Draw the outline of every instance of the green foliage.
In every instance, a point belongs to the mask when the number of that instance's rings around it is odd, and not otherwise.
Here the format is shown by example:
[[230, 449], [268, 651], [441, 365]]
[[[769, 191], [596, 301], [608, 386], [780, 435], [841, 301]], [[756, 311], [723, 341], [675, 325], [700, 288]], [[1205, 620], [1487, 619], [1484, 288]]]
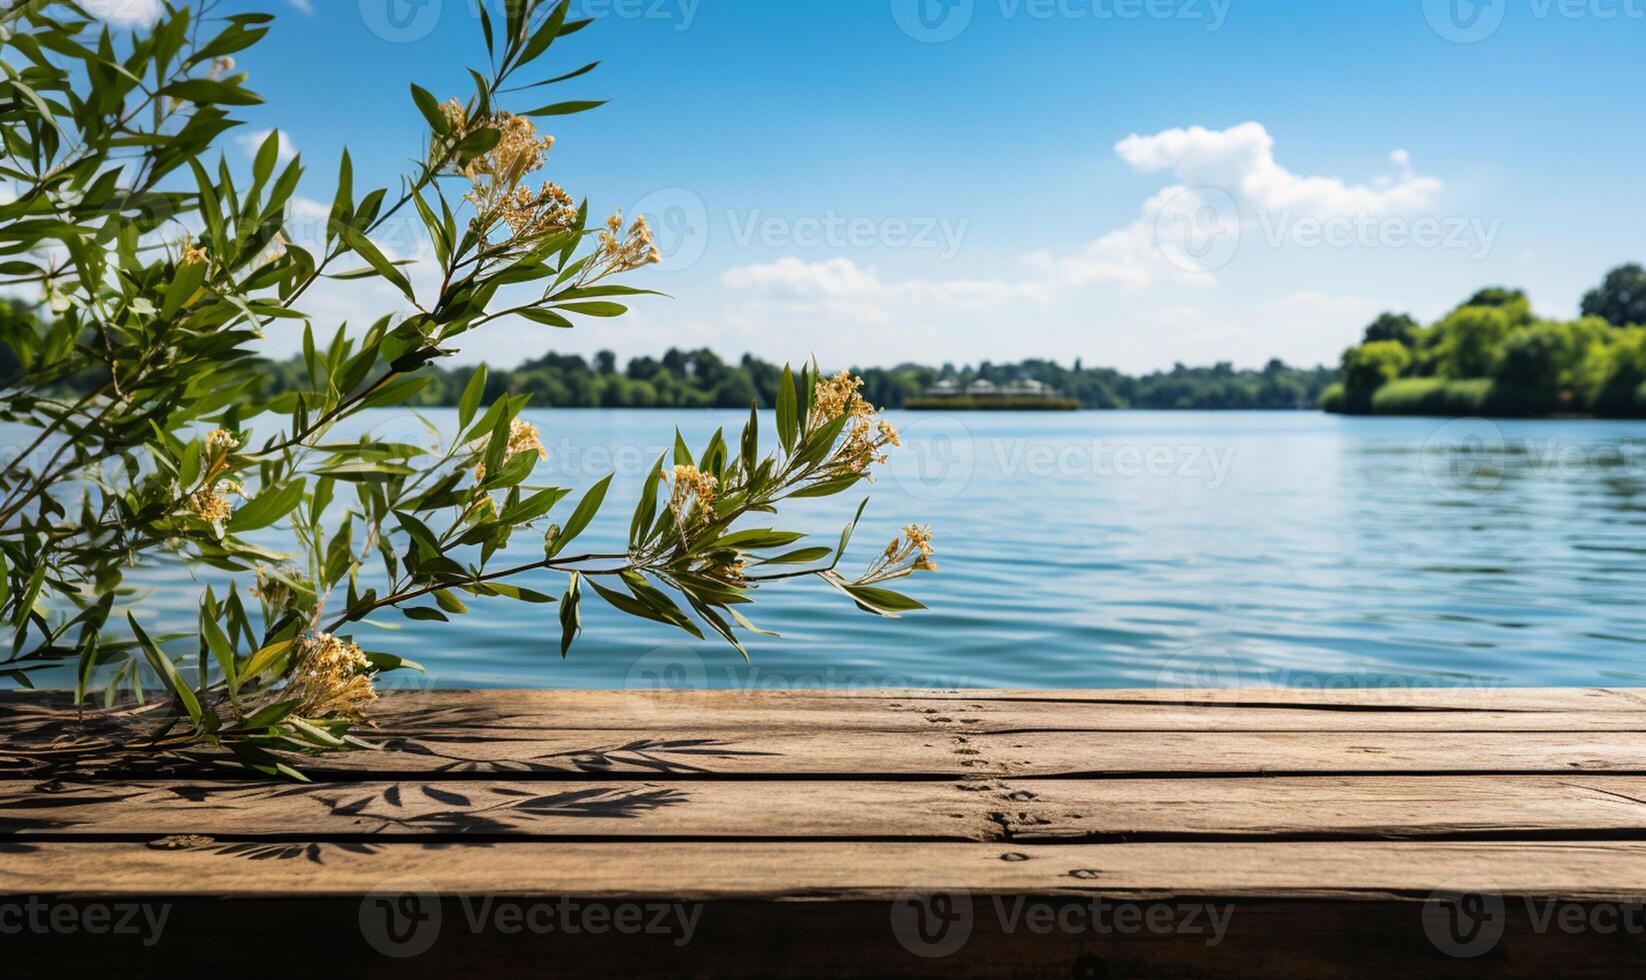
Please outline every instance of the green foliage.
[[[1226, 362], [1198, 369], [1179, 365], [1170, 370], [1133, 377], [1108, 368], [1060, 365], [1041, 359], [1013, 364], [984, 364], [978, 367], [904, 365], [852, 370], [865, 379], [864, 394], [872, 403], [889, 408], [912, 407], [935, 382], [945, 379], [963, 387], [980, 378], [999, 385], [1021, 380], [1038, 380], [1086, 408], [1189, 409], [1300, 409], [1312, 407], [1337, 373], [1331, 367], [1295, 368], [1275, 359], [1260, 370], [1238, 370]], [[614, 354], [600, 351], [592, 359], [552, 352], [509, 369], [492, 366], [484, 388], [488, 399], [514, 394], [531, 396], [534, 405], [574, 408], [744, 408], [753, 400], [765, 409], [774, 406], [782, 367], [748, 354], [732, 363], [709, 351], [671, 349], [661, 357], [637, 357], [620, 367]], [[473, 372], [467, 368], [443, 368], [437, 361], [422, 373], [429, 381], [404, 402], [414, 406], [456, 406]], [[310, 383], [304, 358], [260, 364], [264, 397], [305, 390]], [[91, 378], [76, 381], [76, 394], [95, 388], [101, 381]], [[0, 360], [7, 352], [0, 339]]]
[[[74, 2], [34, 3], [2, 13], [4, 173], [20, 190], [0, 211], [0, 285], [40, 289], [51, 316], [0, 315], [9, 381], [0, 397], [0, 419], [33, 429], [33, 443], [0, 471], [0, 609], [14, 636], [0, 674], [24, 685], [36, 671], [72, 665], [82, 698], [102, 679], [105, 704], [158, 683], [170, 712], [146, 749], [215, 744], [261, 772], [294, 774], [280, 755], [360, 746], [347, 731], [372, 698], [371, 677], [410, 664], [359, 648], [344, 631], [391, 614], [438, 623], [485, 602], [558, 603], [562, 653], [579, 634], [582, 586], [622, 611], [701, 637], [712, 634], [741, 650], [740, 632], [754, 629], [741, 611], [765, 582], [816, 576], [868, 611], [891, 617], [919, 605], [883, 584], [933, 566], [921, 527], [854, 579], [836, 571], [851, 531], [794, 567], [795, 534], [766, 526], [786, 500], [843, 493], [864, 479], [893, 434], [877, 429], [852, 379], [790, 372], [778, 447], [761, 454], [754, 419], [733, 444], [719, 433], [697, 454], [680, 444], [673, 460], [659, 459], [634, 510], [626, 548], [603, 554], [576, 545], [605, 501], [609, 478], [582, 492], [531, 483], [542, 443], [520, 416], [530, 394], [496, 390], [483, 371], [455, 388], [462, 428], [431, 448], [332, 433], [367, 408], [416, 403], [461, 337], [511, 314], [550, 328], [624, 312], [617, 300], [643, 292], [614, 280], [656, 259], [643, 221], [586, 228], [587, 206], [519, 185], [543, 160], [533, 125], [499, 105], [518, 73], [587, 21], [567, 19], [567, 3], [513, 0], [481, 8], [488, 62], [467, 99], [440, 104], [415, 86], [411, 95], [429, 126], [427, 155], [397, 189], [357, 192], [346, 153], [322, 250], [283, 245], [287, 207], [304, 174], [300, 159], [278, 168], [278, 138], [271, 136], [244, 182], [212, 151], [234, 124], [232, 108], [259, 101], [226, 59], [264, 36], [270, 16], [208, 17], [212, 4], [168, 10], [153, 27], [118, 40]], [[139, 621], [128, 571], [157, 562], [229, 576], [227, 594], [201, 589], [196, 627], [182, 636], [151, 633]], [[300, 301], [325, 276], [392, 284], [414, 312], [320, 337]], [[439, 288], [419, 288], [372, 238], [400, 213], [419, 217], [439, 256]], [[303, 356], [273, 393], [257, 346], [270, 329], [302, 332]], [[542, 558], [508, 568], [495, 560], [512, 539], [530, 531], [543, 539]], [[543, 570], [566, 572], [569, 588], [557, 599], [512, 581]], [[533, 114], [565, 115], [593, 104], [558, 103]]]
[[1366, 328], [1363, 343], [1373, 343], [1383, 341], [1395, 341], [1409, 347], [1415, 344], [1420, 328], [1418, 322], [1409, 315], [1385, 312]]
[[1513, 306], [1525, 306], [1529, 299], [1523, 290], [1495, 286], [1481, 289], [1462, 304], [1459, 308], [1474, 307], [1482, 307], [1493, 308]]
[[1399, 376], [1412, 364], [1412, 355], [1405, 345], [1397, 341], [1386, 340], [1368, 343], [1348, 350], [1343, 355], [1341, 373], [1344, 403], [1350, 412], [1363, 412], [1370, 409], [1372, 396], [1381, 387]]
[[1375, 391], [1370, 406], [1371, 412], [1381, 415], [1443, 415], [1474, 416], [1486, 413], [1491, 403], [1493, 383], [1487, 379], [1452, 381], [1435, 378], [1402, 378], [1390, 382]]
[[1471, 378], [1487, 376], [1491, 371], [1500, 347], [1512, 332], [1531, 323], [1533, 319], [1528, 303], [1522, 298], [1494, 305], [1466, 305], [1458, 308], [1423, 333], [1417, 349], [1416, 364], [1420, 375], [1450, 378]]
[[[1329, 390], [1321, 405], [1328, 412], [1394, 414], [1484, 414], [1500, 416], [1535, 416], [1562, 413], [1590, 413], [1609, 416], [1646, 416], [1642, 391], [1646, 381], [1646, 328], [1614, 326], [1630, 314], [1622, 313], [1634, 299], [1639, 267], [1626, 265], [1609, 273], [1604, 284], [1584, 300], [1585, 317], [1571, 322], [1536, 319], [1524, 292], [1497, 287], [1482, 290], [1430, 327], [1404, 331], [1395, 316], [1386, 314], [1367, 329], [1368, 342], [1344, 352], [1342, 390]], [[1390, 344], [1410, 352], [1403, 360]]]
[[1582, 300], [1581, 311], [1584, 317], [1600, 317], [1615, 326], [1646, 325], [1646, 268], [1633, 262], [1615, 268], [1608, 273], [1600, 286], [1586, 294]]

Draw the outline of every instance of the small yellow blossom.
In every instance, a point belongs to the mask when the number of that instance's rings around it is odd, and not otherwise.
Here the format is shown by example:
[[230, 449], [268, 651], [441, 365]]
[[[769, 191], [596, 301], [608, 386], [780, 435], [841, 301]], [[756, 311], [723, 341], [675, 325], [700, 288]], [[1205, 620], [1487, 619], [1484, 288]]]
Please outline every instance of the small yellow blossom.
[[[509, 438], [504, 460], [505, 463], [524, 453], [535, 452], [540, 460], [548, 460], [548, 452], [541, 441], [538, 429], [533, 425], [517, 418], [511, 421]], [[476, 464], [475, 475], [477, 480], [484, 480], [486, 471], [484, 461]]]
[[370, 662], [358, 646], [328, 633], [318, 632], [302, 639], [292, 665], [283, 699], [297, 698], [300, 702], [294, 713], [305, 718], [344, 717], [358, 719], [362, 717], [364, 707], [377, 699], [370, 673]]
[[547, 182], [536, 195], [524, 187], [518, 187], [498, 203], [498, 214], [510, 228], [516, 239], [530, 238], [553, 232], [569, 231], [575, 228], [579, 217], [579, 211], [570, 194], [554, 182]]
[[203, 490], [190, 494], [187, 500], [187, 508], [204, 522], [217, 524], [227, 520], [232, 514], [232, 507], [224, 497], [214, 491]]
[[521, 185], [524, 178], [544, 167], [554, 143], [554, 136], [539, 135], [534, 122], [524, 117], [501, 111], [483, 122], [470, 123], [466, 108], [454, 98], [440, 108], [452, 132], [433, 146], [432, 154], [448, 154], [450, 146], [483, 127], [497, 130], [500, 141], [490, 150], [453, 169], [469, 179], [473, 187], [466, 197], [476, 208], [478, 224], [489, 228], [494, 220], [501, 219], [511, 230], [513, 241], [576, 228], [579, 212], [570, 194], [554, 182], [548, 182], [536, 193]]
[[938, 564], [931, 558], [936, 551], [932, 544], [932, 533], [929, 525], [908, 524], [902, 528], [903, 534], [893, 539], [856, 584], [872, 584], [906, 576], [916, 572], [938, 570]]
[[596, 250], [590, 258], [583, 277], [585, 280], [628, 271], [661, 261], [661, 255], [654, 242], [653, 234], [644, 215], [638, 217], [630, 224], [626, 233], [620, 209], [607, 219], [605, 231], [600, 232]]
[[714, 516], [712, 504], [715, 498], [717, 483], [715, 478], [700, 471], [695, 465], [675, 465], [672, 472], [672, 483], [669, 506], [679, 528], [686, 529], [709, 522]]
[[239, 448], [240, 443], [233, 433], [224, 429], [214, 429], [207, 435], [205, 445], [207, 454], [211, 456], [225, 455]]
[[208, 262], [208, 255], [204, 248], [192, 244], [185, 246], [181, 260], [181, 264], [187, 265], [199, 263], [203, 264]]
[[826, 477], [865, 472], [873, 465], [886, 463], [888, 457], [881, 451], [888, 445], [901, 446], [901, 439], [895, 427], [885, 420], [876, 418], [876, 409], [859, 393], [864, 381], [848, 371], [836, 375], [819, 379], [815, 385], [810, 423], [814, 428], [834, 421], [843, 416], [850, 418], [843, 439], [823, 468]]

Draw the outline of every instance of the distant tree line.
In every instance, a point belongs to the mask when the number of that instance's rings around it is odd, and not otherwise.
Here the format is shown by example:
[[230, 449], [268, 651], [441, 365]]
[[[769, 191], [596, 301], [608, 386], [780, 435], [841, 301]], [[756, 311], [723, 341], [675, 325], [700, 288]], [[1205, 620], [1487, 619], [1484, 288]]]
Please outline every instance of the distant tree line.
[[[1133, 377], [1109, 368], [1084, 367], [1079, 359], [1069, 368], [1048, 360], [1027, 360], [1016, 364], [944, 365], [938, 367], [910, 364], [887, 368], [853, 368], [865, 380], [864, 395], [877, 406], [899, 408], [943, 379], [964, 386], [981, 379], [1000, 385], [1026, 380], [1040, 381], [1087, 408], [1104, 409], [1313, 409], [1337, 373], [1330, 368], [1296, 369], [1276, 359], [1260, 370], [1238, 370], [1226, 362], [1200, 369], [1178, 365], [1169, 371]], [[782, 367], [750, 355], [729, 362], [708, 349], [671, 349], [660, 357], [638, 357], [621, 366], [612, 352], [600, 352], [591, 357], [550, 353], [508, 370], [489, 369], [486, 398], [506, 393], [530, 393], [533, 405], [562, 407], [695, 408], [745, 408], [755, 401], [763, 407], [773, 406]], [[443, 369], [418, 397], [424, 405], [454, 405], [470, 375], [471, 368]], [[306, 372], [301, 359], [270, 364], [271, 393], [306, 385]]]
[[[899, 408], [943, 379], [965, 386], [981, 378], [997, 385], [1036, 380], [1092, 409], [1305, 409], [1315, 407], [1337, 373], [1329, 367], [1295, 368], [1275, 359], [1259, 370], [1236, 369], [1228, 362], [1193, 369], [1179, 364], [1168, 370], [1134, 377], [1110, 368], [1084, 366], [1078, 358], [1070, 367], [1039, 359], [1012, 364], [982, 363], [976, 366], [905, 364], [889, 368], [854, 368], [865, 380], [864, 395], [878, 407]], [[620, 365], [616, 355], [606, 350], [591, 357], [549, 353], [508, 369], [489, 368], [485, 397], [488, 402], [502, 394], [530, 393], [533, 405], [575, 408], [746, 408], [753, 402], [771, 408], [783, 368], [748, 354], [728, 362], [712, 351], [671, 349], [660, 357], [643, 356]], [[430, 381], [409, 403], [424, 406], [455, 406], [474, 369], [434, 367]], [[267, 397], [313, 388], [301, 356], [263, 365]], [[15, 375], [17, 363], [5, 341], [4, 323], [32, 318], [37, 312], [25, 303], [0, 298], [0, 383]], [[84, 392], [99, 389], [107, 378], [90, 372], [69, 382], [73, 389]]]
[[1646, 269], [1632, 263], [1612, 270], [1599, 286], [1584, 296], [1579, 319], [1566, 321], [1536, 317], [1523, 290], [1498, 287], [1483, 289], [1427, 328], [1405, 314], [1385, 313], [1368, 327], [1361, 343], [1342, 354], [1340, 383], [1333, 385], [1321, 401], [1325, 410], [1349, 414], [1407, 414], [1533, 416], [1570, 413], [1620, 417], [1646, 417]]

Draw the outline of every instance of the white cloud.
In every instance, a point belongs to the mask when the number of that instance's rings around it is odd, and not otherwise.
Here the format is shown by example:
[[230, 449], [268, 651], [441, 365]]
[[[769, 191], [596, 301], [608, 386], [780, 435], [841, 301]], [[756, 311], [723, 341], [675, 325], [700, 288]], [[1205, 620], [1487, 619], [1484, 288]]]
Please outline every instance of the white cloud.
[[841, 257], [811, 263], [791, 256], [769, 263], [734, 268], [722, 273], [721, 283], [743, 293], [772, 312], [821, 314], [868, 324], [893, 323], [895, 310], [914, 308], [969, 308], [1002, 305], [1016, 301], [1044, 303], [1050, 296], [1044, 283], [959, 279], [914, 279], [886, 281], [872, 268], [859, 267], [853, 260]]
[[1295, 210], [1321, 217], [1387, 213], [1420, 210], [1432, 205], [1444, 187], [1438, 179], [1418, 175], [1410, 170], [1410, 156], [1405, 150], [1395, 150], [1390, 159], [1403, 170], [1398, 177], [1370, 184], [1351, 184], [1338, 177], [1297, 175], [1276, 162], [1273, 138], [1261, 123], [1246, 122], [1219, 132], [1197, 126], [1171, 129], [1149, 136], [1133, 134], [1115, 145], [1116, 152], [1139, 172], [1170, 171], [1177, 180], [1191, 186], [1217, 188], [1233, 196], [1241, 205], [1266, 210]]
[[1197, 189], [1173, 185], [1145, 201], [1140, 218], [1093, 241], [1071, 255], [1057, 256], [1045, 250], [1025, 256], [1026, 263], [1068, 285], [1108, 284], [1134, 290], [1146, 290], [1162, 283], [1186, 286], [1209, 286], [1215, 281], [1210, 271], [1221, 264], [1221, 250], [1238, 242], [1240, 220], [1231, 208], [1221, 208]]
[[313, 15], [315, 10], [311, 0], [289, 0], [290, 5], [301, 12], [306, 14]]
[[1197, 126], [1171, 129], [1151, 135], [1132, 134], [1115, 145], [1117, 154], [1140, 173], [1169, 172], [1176, 182], [1143, 202], [1138, 219], [1098, 238], [1072, 254], [1058, 255], [1043, 250], [1025, 257], [1029, 265], [1070, 286], [1102, 284], [1143, 291], [1159, 285], [1208, 286], [1215, 283], [1215, 272], [1234, 258], [1247, 224], [1258, 216], [1330, 218], [1414, 211], [1430, 207], [1444, 188], [1439, 180], [1412, 172], [1409, 152], [1397, 148], [1388, 158], [1401, 170], [1397, 175], [1379, 177], [1369, 184], [1352, 184], [1338, 177], [1297, 175], [1277, 163], [1273, 139], [1263, 125], [1251, 121], [1218, 132]]
[[[255, 158], [262, 146], [275, 131], [271, 129], [239, 134], [235, 140], [249, 158]], [[281, 162], [288, 162], [297, 156], [297, 149], [285, 132], [281, 131], [278, 136], [278, 157]]]
[[93, 16], [115, 26], [150, 26], [165, 12], [161, 0], [82, 0], [82, 6]]

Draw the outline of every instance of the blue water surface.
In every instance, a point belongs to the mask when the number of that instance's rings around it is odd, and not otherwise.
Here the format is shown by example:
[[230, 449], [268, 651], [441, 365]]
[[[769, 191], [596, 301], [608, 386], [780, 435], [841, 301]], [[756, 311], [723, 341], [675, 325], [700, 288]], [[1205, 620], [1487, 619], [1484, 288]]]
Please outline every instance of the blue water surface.
[[[842, 497], [798, 503], [779, 523], [832, 541], [863, 495], [873, 497], [845, 565], [860, 568], [908, 521], [933, 524], [942, 571], [903, 583], [931, 609], [893, 622], [865, 615], [823, 583], [808, 579], [763, 588], [750, 617], [782, 638], [749, 637], [747, 665], [733, 649], [618, 614], [586, 593], [583, 637], [562, 660], [555, 607], [486, 599], [449, 624], [411, 622], [391, 613], [384, 628], [359, 627], [362, 645], [415, 659], [429, 674], [398, 683], [454, 687], [997, 687], [1086, 688], [1171, 686], [1610, 685], [1646, 683], [1646, 423], [1344, 418], [1312, 413], [1084, 412], [1080, 413], [892, 413], [908, 442], [874, 484]], [[645, 469], [671, 443], [675, 424], [699, 448], [718, 426], [735, 433], [746, 413], [533, 410], [551, 456], [532, 481], [584, 488], [612, 468], [619, 473], [606, 511], [581, 543], [600, 550], [619, 546]], [[153, 590], [143, 601], [144, 615], [186, 629], [197, 593], [186, 569], [161, 563], [132, 576]], [[428, 440], [420, 421], [384, 410], [363, 423], [385, 437]], [[542, 554], [539, 535], [521, 534], [500, 561], [529, 562]], [[565, 576], [542, 573], [520, 583], [559, 594]], [[440, 429], [455, 426], [454, 412], [424, 412]]]

